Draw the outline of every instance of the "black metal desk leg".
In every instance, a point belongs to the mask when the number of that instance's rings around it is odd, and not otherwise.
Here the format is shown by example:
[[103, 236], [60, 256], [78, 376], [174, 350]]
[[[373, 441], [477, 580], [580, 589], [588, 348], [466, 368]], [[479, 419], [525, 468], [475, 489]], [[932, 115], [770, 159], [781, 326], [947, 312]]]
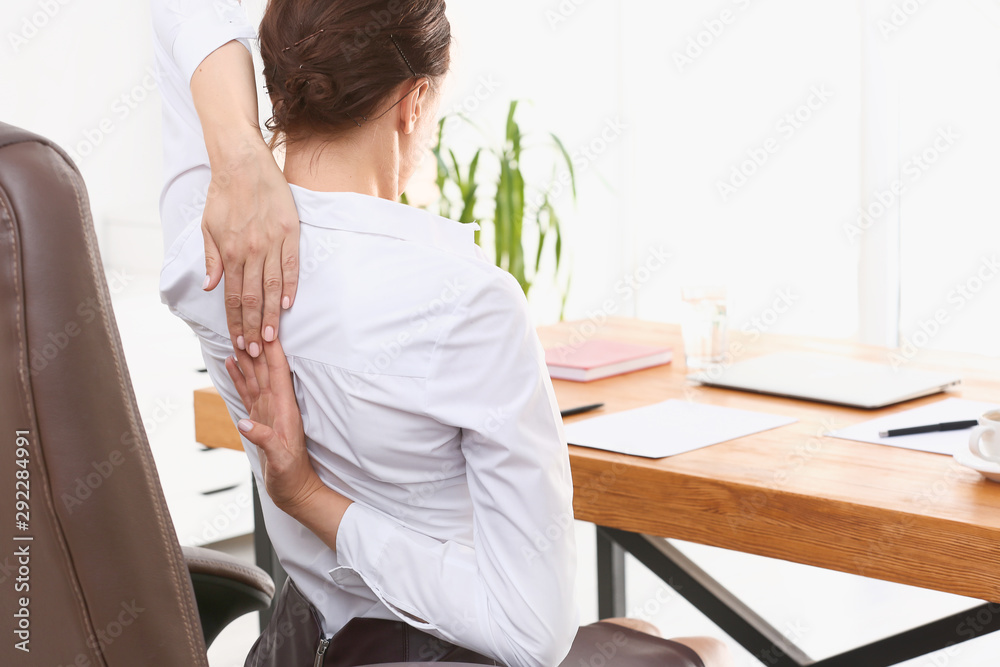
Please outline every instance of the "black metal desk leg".
[[259, 493], [255, 479], [253, 479], [254, 531], [254, 543], [256, 564], [271, 576], [275, 586], [275, 596], [269, 608], [260, 612], [260, 630], [263, 631], [266, 627], [274, 610], [278, 596], [283, 586], [287, 576], [274, 551], [265, 527]]
[[622, 617], [626, 615], [625, 578], [625, 551], [619, 544], [608, 538], [598, 529], [596, 534], [598, 593], [598, 613], [599, 619], [615, 617]]

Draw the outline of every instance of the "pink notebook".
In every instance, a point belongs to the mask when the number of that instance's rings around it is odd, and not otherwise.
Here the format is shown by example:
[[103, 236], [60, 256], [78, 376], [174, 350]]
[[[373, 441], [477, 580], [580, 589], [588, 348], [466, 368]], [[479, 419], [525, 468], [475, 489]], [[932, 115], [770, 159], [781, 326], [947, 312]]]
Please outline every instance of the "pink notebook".
[[613, 341], [594, 339], [578, 344], [565, 345], [546, 350], [546, 364], [552, 378], [585, 382], [665, 364], [672, 360], [672, 349], [668, 347], [656, 347]]

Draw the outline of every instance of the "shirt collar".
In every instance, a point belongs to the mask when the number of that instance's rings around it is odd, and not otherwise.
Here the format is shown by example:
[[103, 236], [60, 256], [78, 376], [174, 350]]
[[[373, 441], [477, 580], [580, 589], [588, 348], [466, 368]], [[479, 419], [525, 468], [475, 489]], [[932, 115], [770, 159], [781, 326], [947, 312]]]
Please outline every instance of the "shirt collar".
[[475, 251], [475, 230], [479, 229], [479, 225], [461, 223], [432, 214], [424, 210], [373, 196], [350, 192], [321, 192], [310, 190], [294, 185], [290, 185], [301, 222], [318, 227], [361, 233], [382, 235], [441, 248], [467, 255]]

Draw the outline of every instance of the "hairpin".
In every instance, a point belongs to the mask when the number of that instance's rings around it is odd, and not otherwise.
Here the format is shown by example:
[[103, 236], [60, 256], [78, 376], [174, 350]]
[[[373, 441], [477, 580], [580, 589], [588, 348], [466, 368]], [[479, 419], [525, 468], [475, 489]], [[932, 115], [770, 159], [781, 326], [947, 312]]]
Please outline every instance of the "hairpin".
[[324, 32], [325, 29], [321, 29], [303, 38], [289, 46], [283, 47], [282, 52], [287, 51], [316, 36]]
[[[362, 126], [360, 122], [348, 112], [345, 112], [345, 116], [346, 114], [358, 127]], [[368, 121], [368, 120], [367, 116], [362, 116], [361, 119], [366, 122]]]
[[414, 77], [418, 76], [410, 64], [404, 53], [393, 35], [390, 34], [389, 36], [394, 45], [404, 61], [406, 65], [411, 72]]

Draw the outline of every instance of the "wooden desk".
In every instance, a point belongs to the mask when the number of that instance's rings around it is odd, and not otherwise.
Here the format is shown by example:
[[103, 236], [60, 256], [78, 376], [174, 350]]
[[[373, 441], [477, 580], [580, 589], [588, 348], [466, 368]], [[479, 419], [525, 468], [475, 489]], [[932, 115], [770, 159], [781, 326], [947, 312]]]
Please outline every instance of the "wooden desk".
[[[614, 318], [599, 327], [586, 321], [540, 328], [539, 334], [546, 348], [581, 336], [674, 346], [674, 364], [586, 384], [555, 381], [555, 389], [561, 408], [604, 401], [604, 414], [675, 398], [797, 417], [796, 424], [664, 459], [653, 460], [570, 446], [577, 518], [613, 530], [604, 534], [619, 542], [629, 534], [675, 538], [987, 600], [1000, 601], [1000, 486], [953, 462], [952, 457], [823, 437], [830, 430], [942, 399], [941, 394], [874, 412], [691, 385], [686, 380], [679, 327]], [[921, 351], [909, 363], [918, 368], [961, 373], [964, 384], [950, 395], [1000, 403], [1000, 360], [962, 354]], [[735, 335], [729, 343], [737, 360], [780, 350], [809, 350], [869, 361], [888, 361], [887, 350], [848, 342], [777, 336], [751, 337]], [[239, 445], [235, 429], [214, 389], [196, 393], [196, 423], [199, 442], [211, 446]], [[808, 664], [794, 649], [765, 632], [791, 662], [765, 660], [770, 664]], [[992, 606], [990, 623], [1000, 623], [1000, 607]]]

